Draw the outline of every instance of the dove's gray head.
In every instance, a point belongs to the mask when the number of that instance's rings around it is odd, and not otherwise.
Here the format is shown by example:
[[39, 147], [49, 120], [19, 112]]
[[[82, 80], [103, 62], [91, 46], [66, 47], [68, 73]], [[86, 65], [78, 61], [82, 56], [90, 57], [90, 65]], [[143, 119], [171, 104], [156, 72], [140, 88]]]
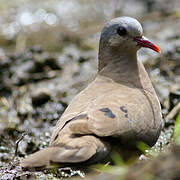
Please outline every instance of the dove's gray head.
[[137, 42], [135, 41], [134, 40], [135, 37], [141, 37], [143, 32], [142, 26], [141, 25], [136, 19], [129, 17], [120, 17], [118, 18], [112, 19], [111, 21], [107, 23], [103, 29], [101, 34], [101, 38], [100, 43], [103, 43], [104, 46], [108, 46], [110, 48], [118, 48], [118, 51], [122, 51], [130, 49], [131, 50], [136, 50], [140, 48], [140, 46], [137, 46]]
[[[99, 70], [101, 69], [109, 63], [109, 61], [120, 59], [124, 59], [119, 57], [125, 56], [127, 57], [130, 56], [136, 56], [136, 51], [142, 47], [144, 47], [149, 48], [154, 50], [155, 51], [160, 52], [160, 49], [146, 38], [143, 35], [143, 30], [141, 25], [136, 19], [129, 17], [121, 17], [113, 19], [106, 24], [102, 31], [100, 39], [99, 56]], [[134, 59], [132, 58], [125, 58], [128, 59]]]

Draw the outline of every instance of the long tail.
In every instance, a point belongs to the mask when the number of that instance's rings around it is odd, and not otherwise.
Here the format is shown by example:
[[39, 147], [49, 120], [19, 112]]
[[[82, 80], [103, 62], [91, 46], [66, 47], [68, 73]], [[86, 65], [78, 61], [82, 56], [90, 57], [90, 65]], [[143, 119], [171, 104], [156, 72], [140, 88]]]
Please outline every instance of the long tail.
[[51, 167], [52, 163], [60, 163], [59, 165], [66, 163], [74, 163], [83, 162], [90, 159], [93, 156], [99, 152], [100, 155], [103, 154], [103, 156], [98, 156], [102, 158], [103, 158], [104, 152], [108, 151], [105, 149], [107, 149], [104, 143], [99, 139], [93, 136], [87, 135], [88, 136], [84, 136], [76, 138], [66, 139], [68, 141], [63, 141], [67, 143], [61, 144], [55, 146], [51, 146], [37, 152], [28, 156], [28, 157], [21, 161], [20, 165], [23, 167], [43, 167], [43, 166], [47, 167]]
[[59, 148], [55, 147], [49, 147], [47, 148], [46, 148], [30, 155], [24, 159], [20, 162], [20, 166], [25, 167], [45, 167], [43, 166], [48, 167], [50, 166], [50, 163], [52, 156], [58, 152]]

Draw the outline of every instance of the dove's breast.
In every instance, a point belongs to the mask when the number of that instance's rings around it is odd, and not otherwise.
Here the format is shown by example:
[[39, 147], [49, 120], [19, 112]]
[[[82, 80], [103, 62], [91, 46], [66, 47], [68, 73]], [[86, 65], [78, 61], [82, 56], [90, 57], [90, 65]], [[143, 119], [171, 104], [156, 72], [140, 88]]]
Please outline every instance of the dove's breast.
[[161, 115], [159, 112], [159, 103], [157, 99], [154, 95], [149, 92], [142, 89], [131, 87], [124, 85], [116, 83], [109, 79], [104, 80], [98, 78], [91, 83], [88, 87], [75, 97], [66, 110], [57, 124], [53, 133], [52, 137], [69, 123], [71, 123], [72, 119], [74, 123], [78, 119], [83, 119], [86, 115], [86, 119], [88, 122], [88, 127], [90, 131], [97, 135], [101, 137], [108, 136], [120, 137], [124, 140], [133, 139], [146, 142], [149, 144], [153, 144], [157, 140], [161, 127]]

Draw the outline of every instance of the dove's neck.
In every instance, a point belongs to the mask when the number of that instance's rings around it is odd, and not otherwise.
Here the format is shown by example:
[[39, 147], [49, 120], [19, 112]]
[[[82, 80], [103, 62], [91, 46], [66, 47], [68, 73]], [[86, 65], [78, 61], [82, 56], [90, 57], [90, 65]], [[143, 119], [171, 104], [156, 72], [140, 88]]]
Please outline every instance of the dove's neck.
[[109, 52], [105, 51], [102, 55], [100, 51], [99, 54], [99, 61], [98, 74], [102, 76], [104, 76], [111, 79], [116, 83], [125, 84], [136, 87], [146, 89], [152, 88], [151, 82], [145, 69], [143, 65], [140, 61], [137, 60], [137, 56], [136, 51], [130, 53], [124, 52]]

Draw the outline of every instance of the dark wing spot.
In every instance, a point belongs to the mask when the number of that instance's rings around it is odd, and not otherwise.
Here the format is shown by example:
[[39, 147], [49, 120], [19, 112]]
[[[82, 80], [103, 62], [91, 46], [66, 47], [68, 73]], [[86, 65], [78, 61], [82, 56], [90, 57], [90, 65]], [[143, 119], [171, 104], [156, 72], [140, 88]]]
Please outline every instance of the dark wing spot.
[[83, 119], [87, 117], [87, 114], [82, 114], [77, 116], [76, 116], [66, 121], [62, 128], [61, 127], [60, 132], [69, 122], [79, 119]]
[[131, 124], [132, 121], [129, 117], [127, 113], [123, 116], [126, 116], [124, 117], [128, 119], [128, 123], [129, 121]]
[[110, 118], [115, 118], [116, 117], [113, 113], [109, 108], [102, 108], [98, 110], [102, 111], [100, 112], [104, 112], [104, 115], [109, 117]]
[[129, 121], [131, 124], [132, 120], [129, 118], [128, 111], [125, 106], [120, 106], [121, 111], [125, 113], [124, 116], [124, 117], [128, 119], [128, 123]]
[[122, 112], [127, 113], [128, 111], [125, 106], [121, 106], [120, 108]]
[[69, 122], [79, 119], [87, 118], [87, 114], [83, 114], [76, 116], [66, 121], [65, 123], [60, 130], [59, 130], [57, 135], [55, 136], [54, 141], [58, 138], [59, 134], [59, 133]]
[[59, 134], [57, 134], [54, 139], [54, 141], [58, 138]]
[[128, 118], [128, 114], [125, 114], [125, 117]]

